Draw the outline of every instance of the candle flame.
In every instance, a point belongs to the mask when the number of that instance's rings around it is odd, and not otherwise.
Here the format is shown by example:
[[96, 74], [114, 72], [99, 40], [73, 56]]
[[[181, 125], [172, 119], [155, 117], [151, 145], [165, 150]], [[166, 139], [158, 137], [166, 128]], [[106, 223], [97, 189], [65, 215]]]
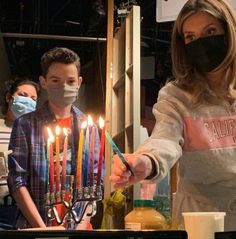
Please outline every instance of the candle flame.
[[56, 135], [59, 136], [60, 132], [60, 127], [58, 126], [56, 126]]
[[81, 125], [81, 128], [84, 129], [86, 128], [87, 124], [86, 120], [85, 122], [84, 120]]
[[101, 116], [99, 118], [99, 125], [102, 130], [103, 126], [104, 128], [105, 122]]
[[54, 137], [52, 132], [50, 128], [48, 127], [47, 126], [48, 136], [50, 138], [48, 138], [51, 143], [54, 142]]
[[93, 125], [93, 121], [91, 116], [89, 114], [88, 117], [88, 125], [91, 126]]
[[64, 135], [67, 136], [68, 136], [68, 132], [66, 128], [63, 128]]

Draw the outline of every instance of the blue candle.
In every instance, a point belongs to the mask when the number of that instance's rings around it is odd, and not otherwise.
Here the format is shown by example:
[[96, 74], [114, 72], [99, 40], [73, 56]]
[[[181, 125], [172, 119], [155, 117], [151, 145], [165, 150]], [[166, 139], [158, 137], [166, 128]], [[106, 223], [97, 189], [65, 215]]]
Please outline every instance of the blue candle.
[[105, 134], [106, 138], [112, 147], [114, 151], [118, 156], [121, 160], [124, 165], [125, 165], [127, 170], [130, 171], [130, 172], [133, 176], [134, 174], [130, 166], [124, 157], [115, 143], [107, 131], [105, 131]]
[[94, 182], [94, 174], [93, 176], [94, 172], [94, 152], [95, 136], [95, 128], [93, 125], [91, 128], [90, 140], [90, 144], [89, 148], [90, 146], [89, 153], [90, 151], [89, 162], [89, 180], [90, 186], [93, 186]]

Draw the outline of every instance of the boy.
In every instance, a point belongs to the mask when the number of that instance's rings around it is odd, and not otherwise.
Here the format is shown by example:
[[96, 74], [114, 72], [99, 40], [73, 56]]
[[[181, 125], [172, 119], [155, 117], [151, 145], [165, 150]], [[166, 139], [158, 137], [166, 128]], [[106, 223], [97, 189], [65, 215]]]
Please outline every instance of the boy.
[[[48, 162], [46, 148], [48, 136], [46, 131], [47, 127], [54, 128], [56, 124], [62, 128], [66, 128], [68, 133], [67, 170], [67, 175], [75, 175], [76, 161], [79, 133], [81, 124], [86, 118], [82, 112], [72, 104], [76, 100], [82, 79], [80, 76], [80, 60], [78, 55], [74, 52], [66, 48], [53, 48], [44, 54], [41, 59], [41, 64], [42, 74], [39, 79], [41, 85], [46, 91], [48, 96], [48, 100], [41, 108], [34, 112], [24, 115], [15, 121], [10, 142], [10, 148], [13, 152], [9, 157], [9, 171], [8, 184], [11, 192], [21, 212], [24, 216], [26, 220], [22, 226], [22, 220], [18, 220], [17, 227], [45, 227], [52, 224], [48, 218], [45, 198], [48, 192], [47, 186], [48, 182], [47, 170], [48, 168]], [[99, 146], [99, 138], [96, 130], [94, 152], [98, 152]], [[97, 159], [95, 156], [95, 165]]]

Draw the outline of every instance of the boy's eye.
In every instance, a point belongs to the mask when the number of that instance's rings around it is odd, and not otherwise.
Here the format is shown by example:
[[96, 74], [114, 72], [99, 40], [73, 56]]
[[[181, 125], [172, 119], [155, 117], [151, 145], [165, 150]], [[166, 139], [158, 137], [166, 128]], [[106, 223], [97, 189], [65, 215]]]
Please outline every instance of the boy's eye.
[[66, 82], [71, 85], [72, 85], [76, 83], [76, 80], [74, 79], [70, 79]]

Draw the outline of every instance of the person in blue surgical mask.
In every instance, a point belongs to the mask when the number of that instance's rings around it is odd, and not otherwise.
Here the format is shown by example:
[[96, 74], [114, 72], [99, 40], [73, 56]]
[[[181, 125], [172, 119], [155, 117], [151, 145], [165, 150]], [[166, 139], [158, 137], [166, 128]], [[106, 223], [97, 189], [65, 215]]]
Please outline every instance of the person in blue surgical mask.
[[39, 85], [31, 79], [24, 77], [20, 77], [12, 81], [7, 83], [7, 90], [3, 96], [2, 105], [1, 109], [3, 116], [0, 120], [0, 151], [5, 157], [0, 157], [0, 169], [1, 167], [0, 174], [0, 226], [6, 227], [10, 227], [13, 221], [12, 214], [12, 209], [16, 209], [12, 206], [12, 198], [9, 196], [9, 192], [5, 176], [6, 176], [7, 168], [6, 156], [8, 151], [10, 136], [12, 129], [12, 125], [15, 119], [26, 113], [36, 110], [36, 104], [39, 92]]
[[171, 49], [174, 80], [168, 82], [159, 92], [157, 103], [153, 107], [153, 111], [156, 121], [152, 134], [133, 154], [123, 154], [131, 167], [133, 175], [127, 170], [116, 155], [113, 159], [112, 172], [110, 179], [115, 188], [124, 187], [143, 180], [150, 182], [158, 182], [164, 178], [172, 167], [177, 163], [178, 167], [177, 191], [173, 194], [172, 215], [173, 221], [181, 224], [183, 221], [182, 212], [189, 212], [220, 211], [226, 212], [225, 223], [225, 230], [236, 230], [236, 91], [236, 20], [235, 11], [226, 0], [188, 0], [181, 10], [173, 26]]
[[7, 83], [7, 89], [4, 94], [1, 107], [2, 115], [3, 115], [0, 121], [0, 135], [1, 133], [0, 142], [0, 152], [8, 151], [8, 145], [13, 122], [17, 118], [26, 113], [36, 110], [36, 105], [38, 97], [39, 91], [39, 85], [34, 81], [26, 77], [18, 77], [13, 81]]

